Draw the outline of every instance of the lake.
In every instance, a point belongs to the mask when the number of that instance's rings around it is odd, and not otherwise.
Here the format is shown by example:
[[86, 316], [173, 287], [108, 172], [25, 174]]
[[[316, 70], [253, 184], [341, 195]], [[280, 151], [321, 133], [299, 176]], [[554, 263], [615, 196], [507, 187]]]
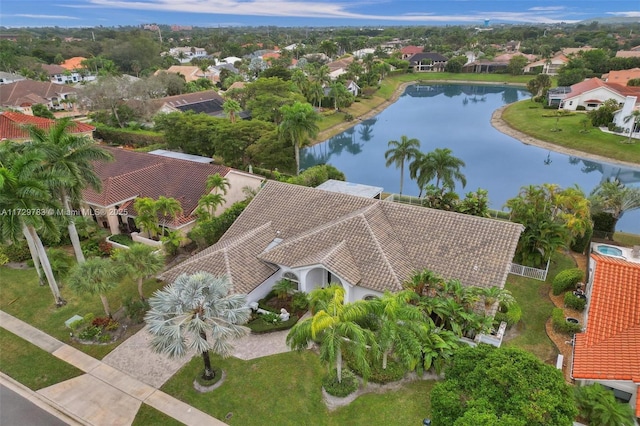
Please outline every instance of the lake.
[[[640, 186], [640, 168], [629, 168], [566, 155], [525, 144], [494, 129], [490, 123], [491, 114], [502, 105], [529, 98], [529, 91], [513, 87], [457, 84], [410, 85], [398, 100], [374, 118], [361, 121], [353, 127], [326, 141], [301, 151], [301, 169], [324, 163], [333, 165], [346, 174], [347, 181], [383, 187], [386, 192], [399, 192], [400, 170], [392, 166], [386, 168], [384, 155], [389, 140], [400, 140], [402, 135], [420, 140], [422, 152], [428, 152], [438, 148], [450, 148], [455, 156], [467, 163], [462, 170], [467, 179], [467, 187], [455, 189], [463, 197], [466, 192], [482, 188], [488, 190], [491, 208], [500, 210], [507, 199], [515, 197], [522, 186], [553, 183], [565, 188], [576, 184], [587, 194], [604, 179], [616, 177], [627, 185]], [[640, 234], [640, 209], [624, 214], [617, 225], [616, 230]], [[418, 185], [409, 178], [408, 166], [405, 165], [403, 195], [418, 195]]]

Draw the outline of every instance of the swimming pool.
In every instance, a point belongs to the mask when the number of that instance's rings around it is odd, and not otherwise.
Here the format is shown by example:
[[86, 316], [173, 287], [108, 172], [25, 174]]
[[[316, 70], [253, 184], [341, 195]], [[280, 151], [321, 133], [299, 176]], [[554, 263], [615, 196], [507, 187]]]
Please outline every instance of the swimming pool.
[[622, 250], [616, 247], [614, 247], [606, 245], [599, 245], [595, 248], [598, 253], [610, 256], [620, 256], [620, 258], [623, 254]]

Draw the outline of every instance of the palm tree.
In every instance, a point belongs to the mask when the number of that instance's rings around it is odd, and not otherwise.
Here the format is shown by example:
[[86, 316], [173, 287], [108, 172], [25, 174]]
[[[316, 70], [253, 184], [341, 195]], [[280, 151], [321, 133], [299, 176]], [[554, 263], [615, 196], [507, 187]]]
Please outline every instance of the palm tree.
[[308, 90], [307, 99], [311, 104], [316, 105], [319, 109], [324, 96], [324, 91], [322, 83], [314, 80], [315, 81], [310, 82]]
[[[29, 148], [40, 150], [46, 154], [45, 168], [50, 169], [55, 173], [66, 177], [67, 181], [64, 185], [58, 185], [52, 188], [53, 196], [61, 200], [66, 213], [71, 211], [71, 201], [78, 201], [82, 199], [82, 190], [89, 187], [99, 192], [101, 188], [101, 180], [95, 172], [93, 165], [94, 161], [112, 161], [114, 156], [98, 146], [93, 140], [86, 137], [80, 137], [70, 134], [68, 130], [72, 123], [67, 120], [60, 120], [47, 131], [32, 125], [29, 129], [30, 137], [32, 141]], [[68, 223], [68, 231], [77, 261], [84, 262], [84, 257], [74, 220], [70, 217]]]
[[347, 106], [350, 98], [352, 99], [352, 95], [345, 86], [342, 82], [335, 82], [330, 85], [329, 97], [333, 98], [334, 102], [334, 109], [339, 111], [340, 107]]
[[174, 221], [183, 210], [181, 205], [179, 201], [174, 198], [170, 197], [159, 196], [159, 198], [155, 201], [157, 212], [162, 218], [162, 236], [165, 232], [166, 223], [168, 216]]
[[232, 348], [228, 340], [246, 335], [249, 329], [241, 325], [247, 322], [250, 316], [250, 310], [246, 305], [246, 295], [230, 293], [232, 285], [226, 276], [215, 277], [209, 273], [199, 272], [191, 275], [182, 274], [171, 284], [163, 289], [156, 291], [149, 301], [150, 309], [145, 316], [145, 320], [153, 337], [150, 345], [157, 352], [166, 354], [171, 357], [182, 357], [190, 350], [195, 350], [201, 354], [204, 364], [203, 379], [210, 380], [215, 377], [209, 357], [209, 350], [224, 357], [230, 355]]
[[418, 197], [422, 197], [423, 192], [426, 188], [431, 180], [435, 177], [435, 172], [433, 169], [431, 159], [428, 155], [421, 152], [418, 152], [411, 163], [409, 164], [410, 178], [415, 180], [419, 188], [419, 193]]
[[136, 212], [135, 222], [137, 227], [147, 232], [149, 238], [153, 238], [158, 233], [158, 217], [157, 204], [152, 198], [146, 197], [140, 197], [135, 199], [134, 204], [134, 209]]
[[200, 218], [206, 220], [210, 218], [212, 214], [215, 214], [216, 208], [224, 204], [226, 200], [221, 194], [216, 194], [210, 193], [204, 195], [200, 198], [198, 202], [198, 206], [194, 213]]
[[230, 182], [227, 178], [222, 176], [218, 173], [207, 176], [206, 184], [206, 188], [208, 192], [215, 190], [215, 194], [221, 192], [226, 195], [230, 186]]
[[53, 214], [49, 214], [49, 210], [54, 211], [60, 207], [58, 201], [50, 196], [50, 187], [61, 178], [51, 172], [41, 169], [45, 158], [43, 153], [33, 151], [20, 153], [14, 145], [4, 142], [0, 146], [2, 154], [0, 158], [0, 211], [9, 213], [0, 220], [0, 241], [10, 241], [16, 244], [20, 239], [22, 234], [28, 242], [33, 261], [42, 283], [39, 266], [41, 266], [53, 295], [56, 305], [60, 306], [66, 303], [61, 295], [43, 244], [38, 233], [42, 233], [54, 238], [59, 238], [59, 229]]
[[[435, 150], [427, 154], [429, 158], [436, 181], [435, 187], [441, 189], [448, 188], [452, 190], [455, 188], [455, 180], [460, 181], [464, 189], [466, 185], [466, 177], [460, 172], [460, 168], [465, 166], [464, 161], [451, 155], [452, 151], [448, 148], [436, 148]], [[440, 187], [440, 183], [442, 183], [442, 187]]]
[[631, 144], [632, 142], [632, 136], [636, 127], [636, 126], [640, 124], [640, 110], [637, 109], [633, 111], [629, 115], [624, 118], [624, 122], [626, 123], [631, 122], [631, 125], [629, 131], [629, 138], [628, 143]]
[[402, 195], [404, 175], [404, 166], [406, 161], [415, 158], [419, 153], [420, 141], [414, 138], [410, 139], [403, 134], [400, 141], [392, 140], [388, 142], [389, 149], [385, 152], [386, 166], [388, 167], [392, 164], [400, 168], [400, 183], [399, 194]]
[[574, 397], [580, 416], [589, 421], [589, 424], [595, 424], [605, 426], [629, 426], [634, 425], [634, 414], [629, 404], [618, 402], [612, 392], [597, 382], [591, 385], [579, 386], [574, 389]]
[[486, 287], [479, 290], [479, 294], [483, 300], [485, 311], [485, 315], [489, 317], [490, 310], [496, 302], [503, 305], [507, 308], [511, 306], [516, 302], [510, 291], [494, 286], [490, 287]]
[[286, 340], [289, 347], [296, 350], [306, 350], [310, 342], [317, 341], [320, 347], [320, 359], [330, 364], [335, 364], [338, 382], [342, 383], [343, 351], [349, 351], [358, 367], [366, 377], [371, 369], [368, 363], [367, 350], [376, 355], [378, 346], [371, 331], [360, 326], [357, 321], [363, 318], [368, 313], [367, 302], [359, 301], [352, 303], [344, 304], [344, 289], [338, 285], [331, 285], [328, 290], [332, 296], [330, 300], [324, 304], [324, 308], [317, 311], [312, 318], [308, 318], [294, 325], [288, 334]]
[[280, 108], [283, 118], [279, 126], [278, 130], [282, 136], [292, 142], [294, 147], [296, 164], [296, 176], [300, 171], [300, 148], [309, 143], [309, 138], [314, 138], [317, 134], [319, 129], [317, 123], [321, 117], [316, 112], [311, 105], [307, 103], [296, 102], [291, 105], [285, 105]]
[[78, 294], [83, 294], [98, 295], [102, 302], [105, 313], [108, 317], [112, 317], [111, 311], [107, 297], [107, 293], [118, 285], [122, 277], [122, 272], [116, 263], [109, 258], [92, 257], [83, 263], [77, 264], [72, 270], [67, 280], [67, 283], [70, 289]]
[[618, 180], [614, 179], [605, 181], [599, 184], [591, 193], [589, 197], [594, 212], [603, 211], [611, 214], [616, 222], [622, 217], [625, 212], [638, 209], [640, 208], [640, 188], [631, 187], [627, 187]]
[[236, 114], [243, 110], [239, 102], [235, 100], [231, 99], [227, 99], [223, 104], [223, 109], [225, 113], [228, 117], [232, 124], [236, 122]]
[[151, 276], [161, 271], [164, 266], [164, 256], [154, 247], [137, 243], [130, 246], [129, 249], [119, 249], [114, 252], [112, 259], [116, 261], [121, 268], [125, 270], [127, 274], [137, 281], [138, 292], [141, 300], [145, 300], [143, 289], [143, 282]]

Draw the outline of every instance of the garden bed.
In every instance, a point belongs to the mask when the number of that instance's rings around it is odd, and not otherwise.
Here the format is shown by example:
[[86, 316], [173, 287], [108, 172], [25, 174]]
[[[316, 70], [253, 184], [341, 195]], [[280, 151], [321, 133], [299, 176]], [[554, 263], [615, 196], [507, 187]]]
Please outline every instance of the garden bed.
[[256, 317], [250, 320], [246, 325], [249, 329], [250, 327], [252, 333], [259, 334], [272, 332], [282, 330], [289, 329], [295, 325], [299, 319], [297, 315], [290, 316], [289, 320], [285, 321], [281, 321], [274, 323], [268, 322], [262, 319], [260, 314], [256, 314]]

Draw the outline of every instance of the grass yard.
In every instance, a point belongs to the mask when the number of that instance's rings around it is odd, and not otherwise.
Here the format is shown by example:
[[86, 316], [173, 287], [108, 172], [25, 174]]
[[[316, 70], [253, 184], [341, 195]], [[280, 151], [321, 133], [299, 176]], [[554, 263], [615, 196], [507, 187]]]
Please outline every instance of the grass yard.
[[[330, 413], [322, 401], [321, 380], [326, 370], [314, 353], [307, 351], [301, 353], [291, 352], [248, 361], [233, 358], [223, 359], [214, 356], [211, 363], [222, 368], [227, 374], [224, 384], [219, 388], [209, 393], [201, 394], [195, 391], [191, 385], [195, 376], [202, 368], [202, 360], [197, 356], [162, 387], [163, 391], [231, 425], [241, 425], [257, 423], [268, 425], [365, 425], [378, 424], [401, 425], [420, 424], [422, 419], [430, 415], [429, 393], [434, 382], [426, 381], [412, 382], [395, 391], [390, 391], [383, 394], [364, 394], [351, 403]], [[146, 408], [139, 412], [135, 424], [161, 424], [162, 419]]]
[[[577, 112], [573, 115], [559, 118], [556, 125], [556, 117], [546, 117], [542, 115], [553, 115], [556, 111], [543, 109], [541, 103], [535, 103], [529, 100], [524, 100], [510, 105], [504, 111], [502, 117], [510, 126], [531, 136], [560, 146], [606, 157], [612, 159], [636, 163], [640, 164], [640, 142], [630, 144], [626, 143], [629, 137], [605, 133], [596, 128], [591, 127], [590, 121], [587, 125], [588, 132], [584, 134], [584, 125], [583, 120], [588, 116], [583, 112]], [[552, 131], [557, 126], [563, 131]]]
[[555, 363], [555, 359], [558, 353], [557, 349], [546, 333], [545, 324], [550, 316], [554, 306], [548, 295], [550, 290], [553, 279], [558, 272], [576, 266], [573, 260], [569, 255], [557, 254], [552, 260], [546, 282], [509, 274], [505, 288], [512, 292], [522, 309], [522, 320], [517, 326], [517, 337], [506, 341], [504, 346], [514, 346], [535, 354], [538, 358], [548, 363]]
[[181, 426], [183, 423], [167, 415], [144, 403], [143, 402], [131, 426], [148, 426], [152, 425], [163, 426]]
[[4, 373], [33, 390], [38, 390], [83, 374], [82, 371], [4, 329], [0, 327], [0, 342], [2, 342], [0, 353], [0, 370]]
[[[51, 291], [48, 286], [39, 286], [35, 268], [23, 269], [14, 269], [4, 266], [0, 266], [0, 309], [22, 320], [56, 338], [100, 360], [118, 345], [123, 340], [107, 345], [85, 345], [72, 341], [69, 336], [70, 329], [66, 328], [64, 322], [76, 314], [82, 316], [91, 312], [97, 317], [105, 314], [99, 297], [86, 295], [79, 297], [63, 285], [59, 286], [62, 296], [68, 302], [64, 307], [56, 308]], [[123, 301], [130, 297], [138, 298], [136, 284], [126, 277], [121, 284], [112, 292], [108, 295], [109, 303], [114, 313], [121, 308]], [[145, 294], [149, 296], [164, 284], [149, 279], [145, 284]]]

